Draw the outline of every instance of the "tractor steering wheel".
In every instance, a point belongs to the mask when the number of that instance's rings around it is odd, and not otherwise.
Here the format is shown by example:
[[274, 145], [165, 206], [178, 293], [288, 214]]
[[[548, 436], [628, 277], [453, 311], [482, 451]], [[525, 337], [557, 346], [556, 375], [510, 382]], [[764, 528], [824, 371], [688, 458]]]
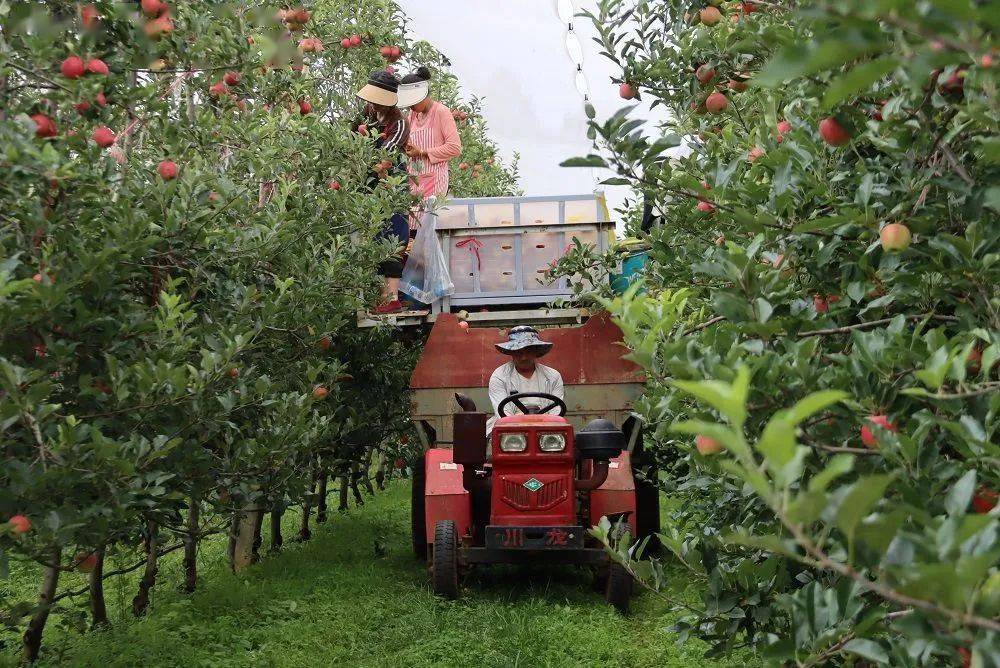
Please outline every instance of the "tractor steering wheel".
[[[543, 414], [555, 407], [560, 408], [559, 417], [566, 416], [567, 407], [564, 401], [556, 396], [548, 393], [516, 393], [504, 398], [497, 407], [498, 414], [502, 417], [509, 417], [515, 413], [509, 415], [505, 412], [505, 408], [512, 404], [518, 408], [524, 414]], [[531, 410], [523, 404], [521, 400], [527, 398], [539, 398], [549, 400], [551, 403], [541, 408], [531, 407]]]

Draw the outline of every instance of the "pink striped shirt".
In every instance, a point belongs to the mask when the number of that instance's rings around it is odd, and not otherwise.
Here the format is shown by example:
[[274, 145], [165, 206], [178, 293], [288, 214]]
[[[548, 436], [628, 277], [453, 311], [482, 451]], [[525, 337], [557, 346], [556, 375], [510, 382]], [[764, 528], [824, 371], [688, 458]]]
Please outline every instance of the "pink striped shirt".
[[410, 127], [409, 143], [418, 148], [427, 152], [427, 158], [410, 161], [411, 191], [425, 199], [431, 196], [443, 196], [447, 194], [449, 186], [449, 171], [448, 162], [461, 154], [462, 146], [456, 124], [450, 109], [442, 103], [435, 101], [424, 114], [411, 110], [409, 117]]

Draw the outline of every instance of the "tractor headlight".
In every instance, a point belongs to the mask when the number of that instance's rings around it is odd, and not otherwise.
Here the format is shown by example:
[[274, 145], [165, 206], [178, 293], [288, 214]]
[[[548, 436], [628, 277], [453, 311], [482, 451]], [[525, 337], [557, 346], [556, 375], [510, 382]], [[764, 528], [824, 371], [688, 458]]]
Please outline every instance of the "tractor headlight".
[[542, 452], [559, 452], [565, 450], [566, 444], [564, 435], [555, 433], [542, 434], [539, 441], [539, 447]]
[[511, 433], [501, 435], [500, 448], [502, 452], [523, 452], [526, 450], [527, 444], [526, 436], [521, 433]]

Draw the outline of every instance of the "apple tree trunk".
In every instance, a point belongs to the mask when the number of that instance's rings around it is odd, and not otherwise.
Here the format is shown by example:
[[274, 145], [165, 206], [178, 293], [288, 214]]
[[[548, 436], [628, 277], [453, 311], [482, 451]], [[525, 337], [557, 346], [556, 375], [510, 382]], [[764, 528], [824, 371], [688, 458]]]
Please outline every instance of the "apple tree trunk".
[[195, 592], [197, 581], [197, 547], [199, 538], [200, 520], [200, 503], [197, 497], [192, 495], [188, 512], [186, 532], [184, 536], [184, 556], [183, 560], [185, 575], [184, 592], [191, 593]]
[[318, 475], [317, 496], [317, 510], [316, 521], [318, 525], [327, 521], [327, 495], [328, 473], [325, 469]]
[[26, 663], [32, 663], [38, 659], [43, 632], [50, 612], [57, 588], [60, 571], [61, 551], [60, 547], [54, 547], [50, 554], [50, 563], [45, 566], [36, 609], [30, 620], [23, 637], [23, 658]]
[[138, 591], [132, 602], [132, 612], [137, 617], [141, 617], [146, 613], [149, 603], [151, 590], [155, 584], [158, 571], [158, 551], [159, 547], [158, 540], [159, 534], [157, 522], [149, 521], [147, 529], [148, 533], [146, 544], [146, 560], [143, 575], [139, 582]]
[[92, 619], [92, 628], [104, 627], [109, 625], [103, 584], [104, 576], [104, 565], [106, 549], [106, 544], [102, 544], [95, 552], [96, 564], [89, 576], [89, 590]]

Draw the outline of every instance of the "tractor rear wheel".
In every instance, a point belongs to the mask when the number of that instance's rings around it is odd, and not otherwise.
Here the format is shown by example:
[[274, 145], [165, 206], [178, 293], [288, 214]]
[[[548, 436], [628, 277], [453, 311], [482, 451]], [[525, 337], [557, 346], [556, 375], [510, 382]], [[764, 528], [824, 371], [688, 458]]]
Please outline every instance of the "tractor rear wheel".
[[412, 465], [411, 496], [411, 526], [412, 548], [415, 556], [426, 561], [428, 554], [428, 544], [425, 526], [425, 455], [421, 454]]
[[432, 560], [432, 584], [434, 593], [448, 599], [456, 599], [458, 595], [458, 534], [455, 522], [450, 520], [444, 520], [436, 522]]
[[609, 567], [605, 592], [606, 601], [610, 604], [622, 615], [627, 615], [629, 611], [629, 605], [633, 586], [632, 577], [622, 565], [616, 562], [612, 562]]

